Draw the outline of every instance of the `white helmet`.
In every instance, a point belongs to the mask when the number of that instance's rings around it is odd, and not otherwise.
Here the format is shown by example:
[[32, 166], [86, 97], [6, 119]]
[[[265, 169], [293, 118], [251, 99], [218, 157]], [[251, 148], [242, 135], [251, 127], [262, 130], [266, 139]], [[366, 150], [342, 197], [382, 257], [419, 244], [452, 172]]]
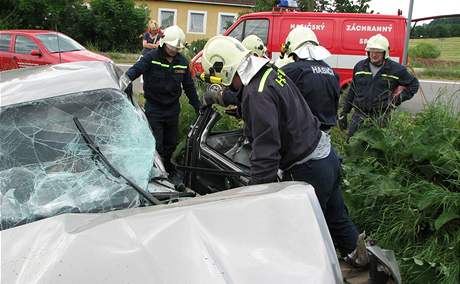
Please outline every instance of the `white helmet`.
[[380, 34], [378, 34], [369, 38], [366, 45], [365, 50], [368, 52], [377, 50], [385, 53], [385, 59], [389, 58], [389, 42], [387, 38]]
[[[227, 36], [215, 36], [209, 40], [204, 47], [203, 52], [202, 61], [201, 63], [206, 75], [213, 75], [222, 79], [222, 84], [226, 86], [230, 86], [239, 66], [251, 53], [251, 51], [245, 48], [242, 43], [234, 38]], [[211, 74], [211, 68], [213, 72], [213, 74]]]
[[285, 43], [285, 51], [286, 55], [288, 55], [294, 51], [302, 47], [305, 43], [310, 42], [316, 44], [314, 45], [319, 45], [319, 42], [314, 32], [309, 28], [302, 26], [298, 26], [291, 30], [290, 32], [286, 38]]
[[258, 36], [254, 35], [248, 35], [242, 42], [242, 44], [256, 55], [260, 57], [264, 57], [266, 54], [266, 50], [267, 50], [263, 42]]
[[165, 43], [171, 46], [179, 49], [179, 50], [184, 48], [185, 46], [185, 35], [183, 31], [179, 26], [176, 25], [168, 27], [163, 31], [163, 37], [160, 38], [159, 44], [161, 48]]

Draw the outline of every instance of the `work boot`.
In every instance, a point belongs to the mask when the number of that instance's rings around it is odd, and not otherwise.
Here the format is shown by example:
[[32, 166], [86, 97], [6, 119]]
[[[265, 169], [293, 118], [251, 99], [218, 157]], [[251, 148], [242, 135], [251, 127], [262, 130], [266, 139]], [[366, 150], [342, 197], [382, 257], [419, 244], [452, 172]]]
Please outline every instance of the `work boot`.
[[365, 238], [366, 236], [364, 231], [363, 233], [359, 234], [357, 241], [357, 244], [355, 250], [350, 253], [346, 256], [344, 260], [349, 264], [355, 267], [359, 268], [363, 268], [367, 266], [369, 262], [368, 252], [367, 251]]

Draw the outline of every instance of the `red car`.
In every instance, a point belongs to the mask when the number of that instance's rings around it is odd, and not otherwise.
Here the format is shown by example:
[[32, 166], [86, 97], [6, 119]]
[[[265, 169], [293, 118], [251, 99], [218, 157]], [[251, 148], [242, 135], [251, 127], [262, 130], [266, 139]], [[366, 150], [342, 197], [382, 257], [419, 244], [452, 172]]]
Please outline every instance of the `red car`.
[[71, 38], [59, 32], [43, 30], [0, 30], [0, 71], [39, 65], [53, 64], [78, 61], [111, 61], [111, 59], [87, 50], [77, 42]]

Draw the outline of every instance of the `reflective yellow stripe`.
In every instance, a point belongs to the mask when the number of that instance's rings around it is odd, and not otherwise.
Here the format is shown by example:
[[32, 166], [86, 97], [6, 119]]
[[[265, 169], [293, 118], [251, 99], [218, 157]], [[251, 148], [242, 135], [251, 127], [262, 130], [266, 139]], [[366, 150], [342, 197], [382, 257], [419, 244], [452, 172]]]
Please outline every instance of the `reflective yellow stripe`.
[[258, 92], [262, 92], [264, 88], [265, 83], [268, 76], [273, 69], [271, 68], [270, 68], [266, 70], [259, 84]]
[[189, 66], [183, 65], [174, 65], [173, 68], [187, 69], [188, 67]]
[[385, 74], [381, 74], [382, 77], [393, 78], [391, 79], [399, 80], [399, 77], [392, 75]]
[[372, 75], [372, 72], [363, 71], [359, 71], [354, 74], [356, 75], [361, 75], [359, 74], [366, 75]]
[[160, 65], [162, 67], [168, 68], [171, 67], [167, 64], [162, 64], [161, 62], [157, 61], [152, 61], [153, 64]]

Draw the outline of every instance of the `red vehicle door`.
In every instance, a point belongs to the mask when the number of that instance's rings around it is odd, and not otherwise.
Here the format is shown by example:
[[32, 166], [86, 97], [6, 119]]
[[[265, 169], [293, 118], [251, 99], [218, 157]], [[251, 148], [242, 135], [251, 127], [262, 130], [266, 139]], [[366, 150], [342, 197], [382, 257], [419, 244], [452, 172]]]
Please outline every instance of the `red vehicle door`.
[[15, 38], [13, 53], [13, 58], [19, 68], [48, 64], [50, 64], [43, 59], [42, 52], [39, 47], [32, 38], [24, 35], [16, 35]]
[[0, 33], [0, 71], [2, 71], [17, 68], [16, 65], [15, 61], [13, 59], [13, 54], [11, 53], [12, 45], [12, 35], [10, 34], [4, 33]]

